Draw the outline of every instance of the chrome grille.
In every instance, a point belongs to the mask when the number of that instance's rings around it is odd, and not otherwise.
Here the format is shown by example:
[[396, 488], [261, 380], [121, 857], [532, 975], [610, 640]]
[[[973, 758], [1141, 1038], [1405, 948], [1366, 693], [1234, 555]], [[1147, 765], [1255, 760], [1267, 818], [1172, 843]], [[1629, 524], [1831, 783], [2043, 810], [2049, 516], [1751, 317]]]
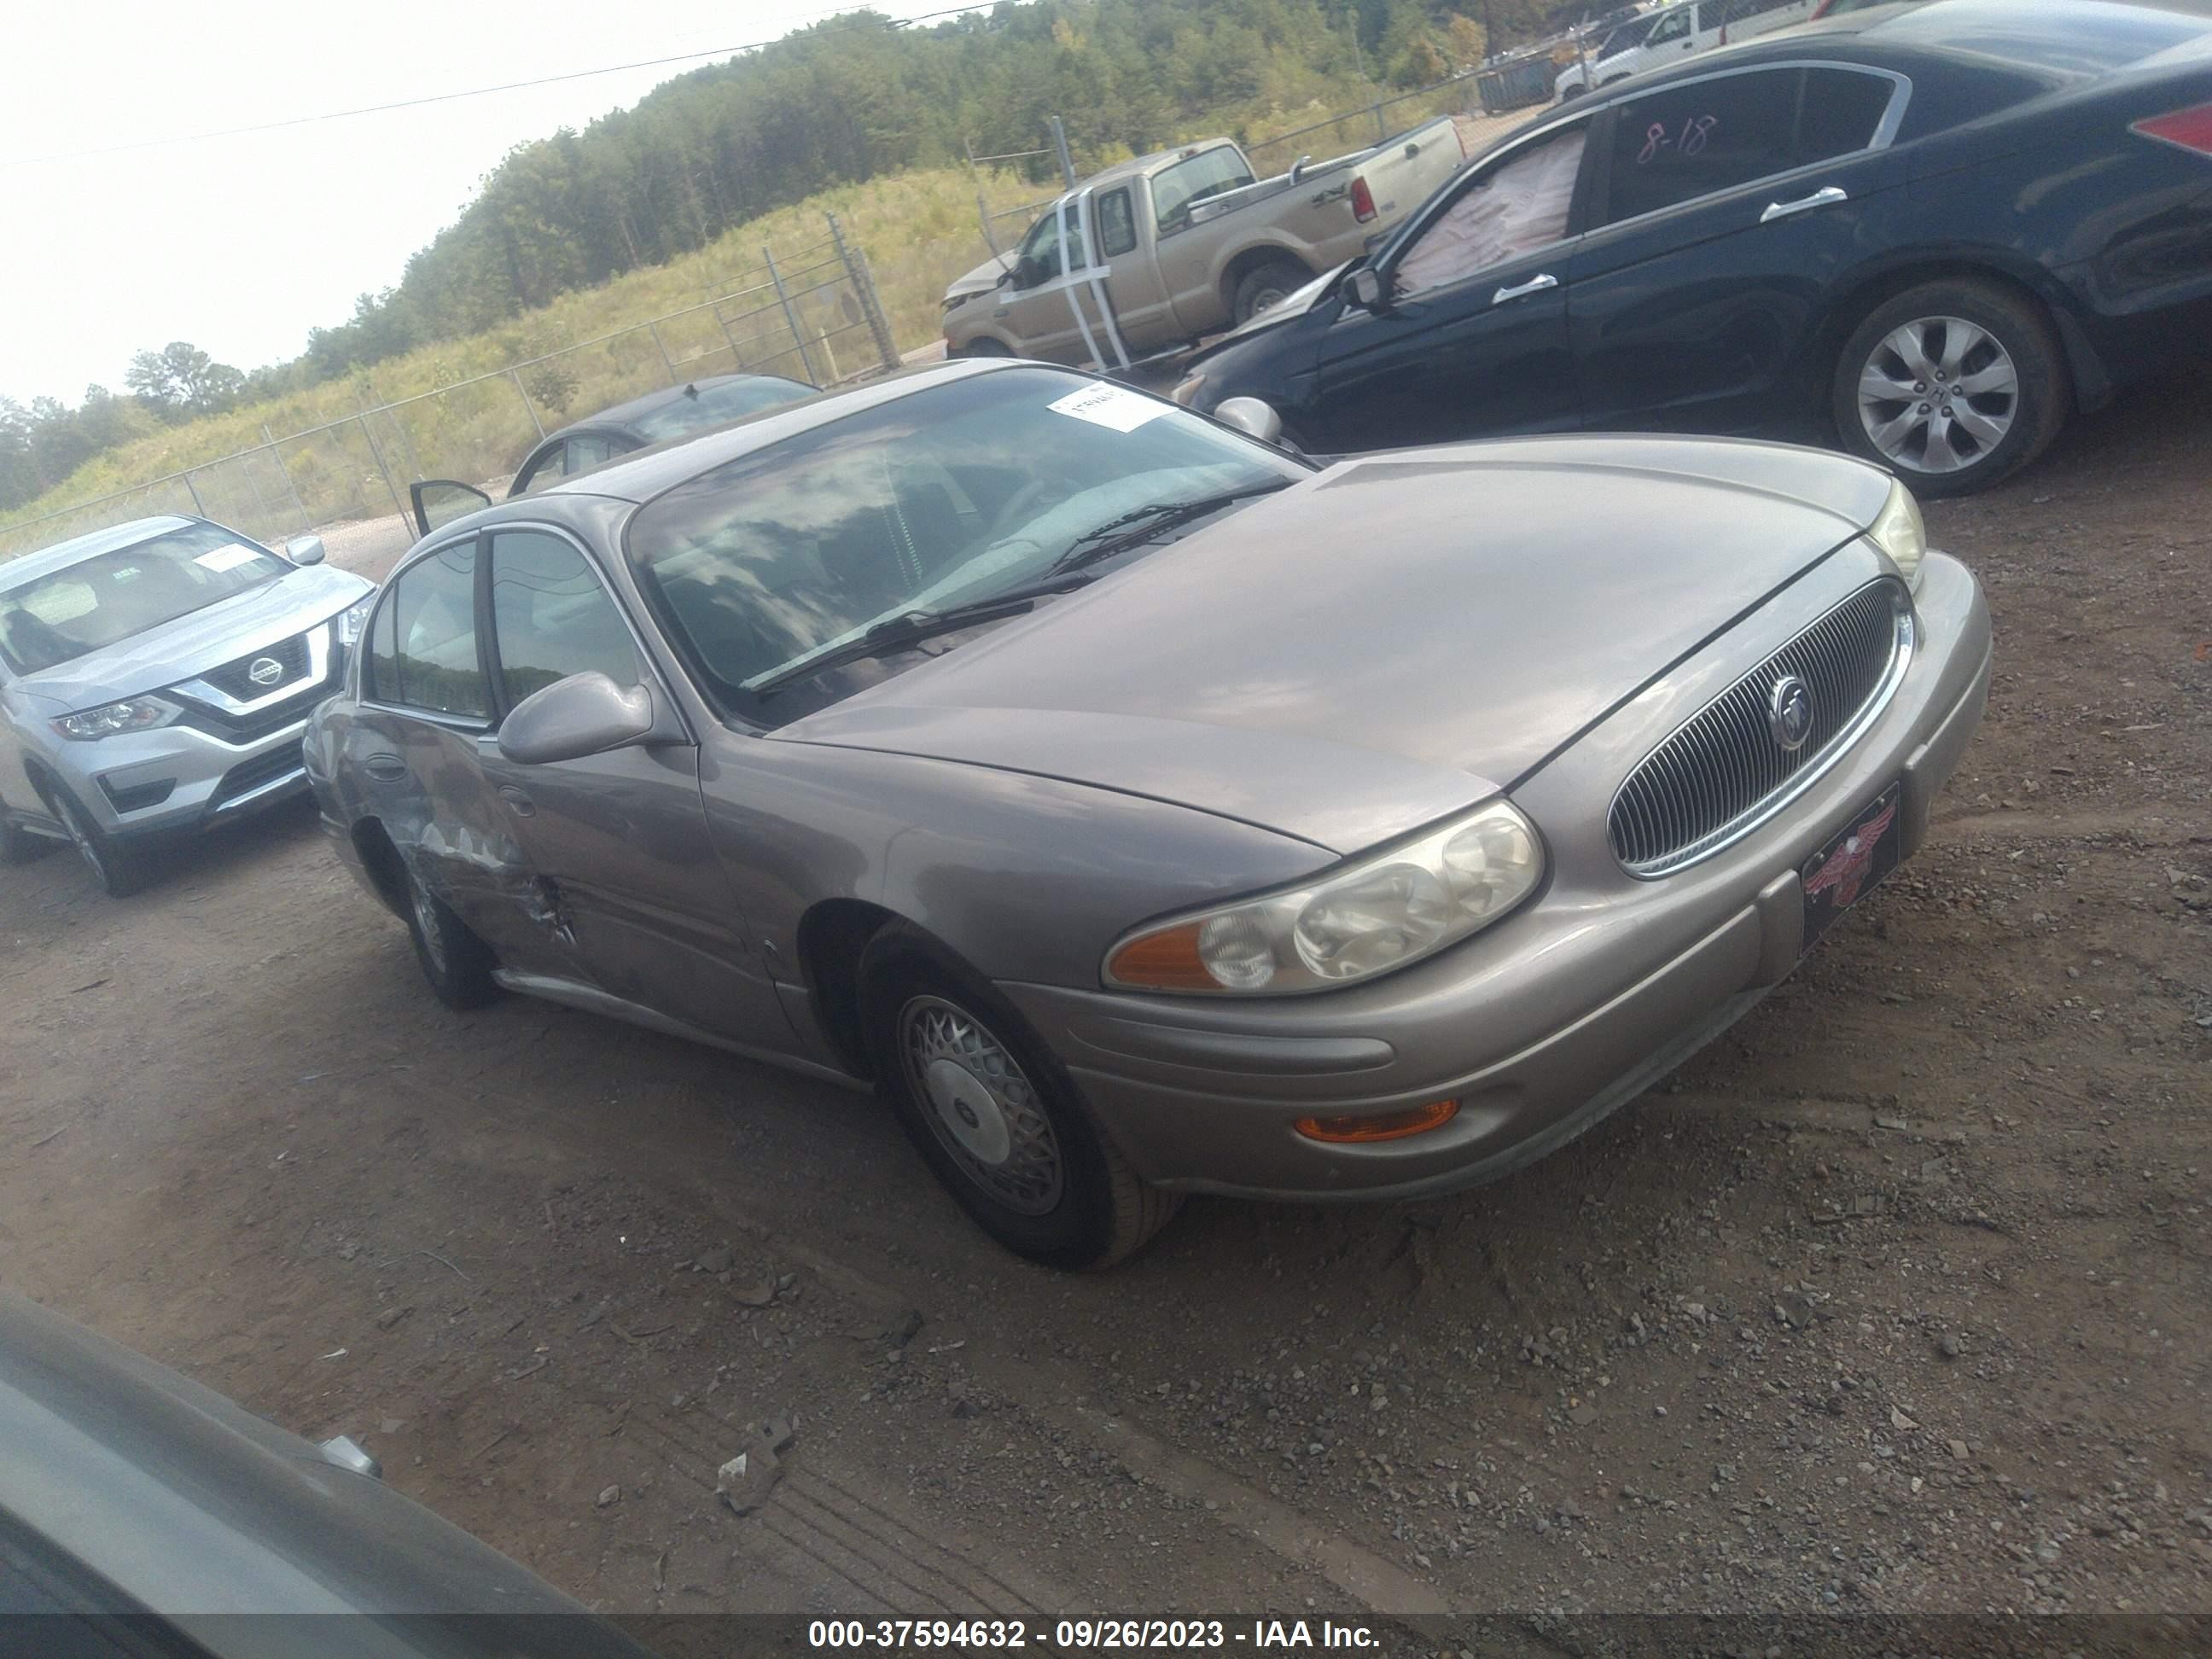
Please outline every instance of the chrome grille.
[[[1636, 767], [1617, 793], [1607, 820], [1612, 846], [1621, 864], [1636, 876], [1654, 877], [1683, 868], [1747, 833], [1811, 785], [1886, 705], [1909, 659], [1913, 635], [1909, 598], [1901, 583], [1886, 576], [1861, 588], [1746, 674], [1667, 738]], [[1769, 698], [1778, 680], [1791, 674], [1803, 681], [1810, 694], [1812, 720], [1808, 735], [1796, 750], [1785, 750], [1770, 728]]]
[[[252, 702], [268, 696], [308, 673], [310, 659], [306, 635], [301, 634], [206, 672], [201, 678], [228, 696], [241, 702]], [[264, 684], [255, 683], [251, 677], [252, 665], [264, 659], [274, 660], [279, 668], [278, 676]]]

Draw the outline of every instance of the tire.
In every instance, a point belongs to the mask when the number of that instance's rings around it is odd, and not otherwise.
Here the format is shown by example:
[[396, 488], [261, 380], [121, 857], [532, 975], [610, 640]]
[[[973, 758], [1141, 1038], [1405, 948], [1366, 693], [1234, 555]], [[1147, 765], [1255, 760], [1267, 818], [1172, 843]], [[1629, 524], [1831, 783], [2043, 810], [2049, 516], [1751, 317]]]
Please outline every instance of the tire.
[[127, 897], [141, 890], [153, 878], [154, 866], [145, 850], [109, 836], [70, 793], [56, 786], [49, 801], [87, 866], [107, 896], [116, 898]]
[[878, 1086], [932, 1171], [980, 1226], [1012, 1252], [1050, 1267], [1082, 1270], [1109, 1267], [1134, 1255], [1180, 1209], [1181, 1197], [1146, 1185], [1094, 1123], [1066, 1072], [1013, 1008], [987, 983], [913, 929], [894, 926], [871, 940], [860, 963], [862, 1018]]
[[1275, 303], [1312, 280], [1312, 273], [1298, 260], [1287, 257], [1271, 258], [1246, 273], [1238, 282], [1231, 302], [1233, 323], [1242, 325], [1267, 306]]
[[948, 353], [948, 356], [957, 359], [1010, 359], [1014, 354], [1010, 347], [991, 337], [980, 337], [957, 349]]
[[1562, 104], [1586, 94], [1589, 89], [1584, 84], [1571, 84], [1559, 92], [1559, 100]]
[[499, 990], [491, 975], [497, 963], [492, 952], [445, 902], [428, 891], [411, 870], [405, 876], [408, 904], [406, 921], [418, 963], [433, 993], [448, 1007], [460, 1012], [481, 1006], [495, 999]]
[[1839, 353], [1832, 385], [1831, 414], [1844, 449], [1892, 471], [1923, 497], [1958, 496], [1987, 489], [2043, 453], [2063, 427], [2070, 401], [2070, 384], [2062, 351], [2048, 320], [2033, 301], [1994, 283], [1954, 278], [1915, 287], [1876, 307], [1853, 331]]

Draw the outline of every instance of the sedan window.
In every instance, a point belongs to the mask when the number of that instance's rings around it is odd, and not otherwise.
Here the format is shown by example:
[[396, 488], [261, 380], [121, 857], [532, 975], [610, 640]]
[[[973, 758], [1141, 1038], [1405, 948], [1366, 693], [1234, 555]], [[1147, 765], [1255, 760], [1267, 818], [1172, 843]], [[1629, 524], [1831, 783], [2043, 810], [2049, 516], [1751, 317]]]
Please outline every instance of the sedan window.
[[[1802, 70], [1789, 69], [1723, 76], [1666, 86], [1622, 103], [1618, 108], [1611, 148], [1606, 222], [1618, 222], [1790, 170], [1797, 165], [1798, 125], [1806, 80]], [[1859, 76], [1886, 90], [1892, 83], [1882, 78]]]
[[474, 606], [476, 549], [470, 542], [435, 552], [407, 567], [398, 577], [372, 635], [369, 691], [373, 697], [403, 707], [477, 719], [488, 718], [489, 704], [478, 660]]
[[685, 434], [815, 395], [817, 388], [806, 384], [775, 376], [762, 375], [696, 386], [690, 394], [635, 420], [636, 428], [655, 441]]
[[1585, 142], [1588, 123], [1574, 125], [1515, 153], [1473, 181], [1459, 198], [1413, 239], [1394, 271], [1396, 292], [1402, 296], [1455, 283], [1513, 257], [1547, 246], [1565, 238]]
[[1061, 561], [1092, 544], [1105, 526], [1140, 510], [1306, 477], [1297, 462], [1162, 400], [1058, 369], [1018, 367], [940, 384], [766, 447], [706, 473], [648, 503], [634, 519], [627, 549], [642, 587], [709, 695], [753, 719], [768, 713], [753, 687], [878, 623], [916, 610], [939, 611], [1050, 579]]
[[632, 637], [612, 599], [582, 554], [563, 538], [543, 531], [518, 531], [495, 534], [492, 545], [491, 594], [495, 636], [506, 699], [510, 705], [572, 674], [597, 670], [623, 687], [640, 683], [641, 672]]
[[566, 441], [556, 441], [526, 460], [508, 490], [509, 500], [551, 486], [563, 475]]
[[603, 464], [618, 454], [625, 452], [626, 447], [608, 437], [599, 434], [578, 434], [570, 438], [567, 443], [566, 474], [571, 476]]

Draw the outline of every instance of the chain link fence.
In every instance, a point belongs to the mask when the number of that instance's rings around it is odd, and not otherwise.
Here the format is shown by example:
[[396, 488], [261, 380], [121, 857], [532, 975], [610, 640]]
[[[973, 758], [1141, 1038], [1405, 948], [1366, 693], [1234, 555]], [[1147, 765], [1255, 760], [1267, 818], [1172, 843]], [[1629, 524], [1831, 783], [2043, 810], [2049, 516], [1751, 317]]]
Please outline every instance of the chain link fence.
[[728, 290], [701, 304], [414, 396], [374, 404], [331, 423], [278, 437], [263, 428], [264, 444], [101, 498], [0, 527], [0, 559], [140, 517], [176, 513], [209, 518], [271, 544], [304, 533], [324, 534], [339, 551], [372, 561], [411, 543], [407, 486], [415, 479], [444, 476], [501, 489], [526, 453], [546, 433], [655, 389], [736, 371], [777, 374], [827, 387], [858, 382], [899, 366], [898, 351], [864, 252], [848, 240], [834, 216], [825, 216], [825, 236], [808, 246], [761, 250], [761, 263]]

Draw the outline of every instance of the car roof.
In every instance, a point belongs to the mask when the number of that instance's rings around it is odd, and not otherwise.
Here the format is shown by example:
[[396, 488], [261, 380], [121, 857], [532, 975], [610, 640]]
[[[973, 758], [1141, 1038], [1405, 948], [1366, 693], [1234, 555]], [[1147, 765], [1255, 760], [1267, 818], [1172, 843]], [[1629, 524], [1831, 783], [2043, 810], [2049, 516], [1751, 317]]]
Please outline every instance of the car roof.
[[94, 556], [131, 545], [160, 533], [184, 528], [205, 521], [182, 515], [162, 515], [137, 520], [88, 532], [15, 558], [0, 560], [0, 586], [10, 587]]
[[579, 431], [621, 429], [638, 437], [650, 435], [637, 430], [634, 422], [685, 398], [690, 390], [705, 391], [729, 384], [769, 381], [803, 386], [805, 383], [783, 376], [749, 373], [736, 373], [700, 377], [675, 386], [660, 388], [612, 406], [550, 432], [530, 453]]

